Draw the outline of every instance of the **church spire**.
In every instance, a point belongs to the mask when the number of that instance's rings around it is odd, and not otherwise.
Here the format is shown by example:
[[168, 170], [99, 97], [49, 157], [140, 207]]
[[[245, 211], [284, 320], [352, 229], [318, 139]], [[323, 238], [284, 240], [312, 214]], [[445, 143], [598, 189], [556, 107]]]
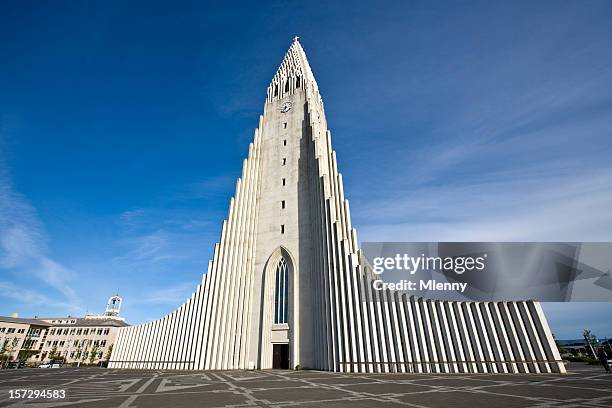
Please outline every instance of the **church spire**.
[[271, 102], [274, 100], [279, 100], [300, 90], [308, 89], [309, 88], [314, 91], [318, 97], [318, 87], [304, 51], [299, 40], [300, 36], [295, 36], [267, 90], [267, 102]]

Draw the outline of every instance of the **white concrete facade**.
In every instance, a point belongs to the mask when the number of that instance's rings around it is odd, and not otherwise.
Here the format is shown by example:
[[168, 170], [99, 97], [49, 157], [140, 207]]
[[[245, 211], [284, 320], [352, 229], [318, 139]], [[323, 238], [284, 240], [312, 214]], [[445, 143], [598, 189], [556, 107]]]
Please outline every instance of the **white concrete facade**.
[[[148, 369], [266, 369], [274, 366], [279, 353], [288, 348], [288, 366], [347, 372], [560, 372], [565, 371], [542, 310], [538, 302], [470, 303], [438, 301], [409, 297], [388, 291], [377, 291], [372, 288], [373, 274], [362, 258], [355, 229], [351, 225], [349, 203], [344, 197], [342, 177], [339, 172], [318, 87], [300, 43], [295, 39], [268, 88], [263, 112], [229, 208], [229, 214], [203, 280], [189, 299], [175, 311], [155, 321], [121, 329], [108, 367]], [[286, 314], [279, 314], [278, 300], [287, 298]], [[287, 265], [286, 277], [278, 271], [282, 261]]]

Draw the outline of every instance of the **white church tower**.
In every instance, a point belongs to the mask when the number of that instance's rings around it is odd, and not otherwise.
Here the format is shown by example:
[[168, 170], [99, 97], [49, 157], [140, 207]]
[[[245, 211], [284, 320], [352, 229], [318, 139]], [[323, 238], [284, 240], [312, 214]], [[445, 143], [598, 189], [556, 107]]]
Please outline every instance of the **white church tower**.
[[539, 302], [449, 302], [410, 297], [392, 291], [377, 291], [372, 288], [372, 274], [361, 255], [355, 230], [352, 226], [348, 201], [344, 198], [342, 177], [338, 169], [320, 93], [303, 49], [296, 36], [268, 88], [263, 111], [229, 207], [229, 214], [203, 280], [189, 299], [175, 311], [153, 322], [121, 329], [109, 364], [110, 368], [189, 369], [230, 369], [309, 368], [345, 372], [501, 372], [566, 372]]

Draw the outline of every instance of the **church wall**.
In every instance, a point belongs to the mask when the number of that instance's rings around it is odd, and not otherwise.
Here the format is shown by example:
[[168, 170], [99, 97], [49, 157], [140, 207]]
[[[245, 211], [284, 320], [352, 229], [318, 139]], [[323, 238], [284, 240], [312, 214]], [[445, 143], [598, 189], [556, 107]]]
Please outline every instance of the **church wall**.
[[[229, 214], [205, 276], [191, 297], [175, 311], [153, 322], [121, 329], [109, 366], [117, 368], [227, 369], [272, 368], [272, 342], [288, 342], [290, 346], [290, 366], [346, 372], [491, 373], [540, 372], [566, 372], [541, 308], [538, 302], [451, 302], [410, 297], [397, 292], [372, 290], [373, 276], [359, 249], [356, 231], [351, 225], [350, 206], [344, 196], [343, 185], [317, 85], [300, 44], [294, 41], [267, 91], [266, 103], [229, 207]], [[288, 324], [273, 331], [274, 269], [282, 255], [291, 264]], [[280, 110], [286, 102], [291, 102], [291, 109]]]

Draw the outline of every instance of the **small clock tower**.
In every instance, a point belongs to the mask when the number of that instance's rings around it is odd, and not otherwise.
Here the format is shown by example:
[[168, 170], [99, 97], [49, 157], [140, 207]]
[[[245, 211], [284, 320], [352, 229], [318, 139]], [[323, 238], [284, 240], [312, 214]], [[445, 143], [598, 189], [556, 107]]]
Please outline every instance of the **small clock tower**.
[[104, 316], [108, 316], [117, 317], [119, 314], [121, 306], [122, 300], [121, 296], [115, 295], [108, 299], [107, 305], [105, 311]]

